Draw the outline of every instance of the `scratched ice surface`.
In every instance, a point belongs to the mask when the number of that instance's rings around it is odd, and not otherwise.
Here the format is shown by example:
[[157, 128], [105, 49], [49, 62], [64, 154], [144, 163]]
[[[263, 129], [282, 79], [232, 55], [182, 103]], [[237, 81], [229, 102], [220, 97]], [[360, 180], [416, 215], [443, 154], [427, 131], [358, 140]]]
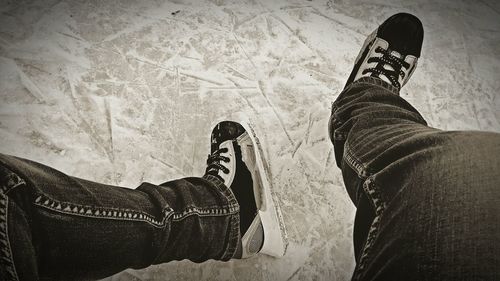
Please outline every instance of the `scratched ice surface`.
[[200, 264], [183, 261], [122, 272], [108, 280], [348, 280], [353, 269], [352, 228], [354, 209], [345, 192], [326, 132], [330, 105], [341, 89], [365, 36], [387, 17], [399, 11], [412, 12], [421, 18], [426, 30], [423, 56], [414, 76], [401, 94], [416, 106], [433, 126], [445, 129], [475, 129], [500, 131], [500, 4], [495, 1], [421, 0], [282, 1], [272, 0], [224, 1], [173, 0], [169, 1], [2, 1], [0, 8], [0, 152], [28, 158], [53, 166], [69, 174], [110, 184], [133, 187], [144, 181], [158, 183], [179, 177], [203, 174], [205, 158], [209, 148], [209, 134], [215, 121], [227, 118], [251, 120], [263, 143], [272, 172], [273, 186], [278, 194], [290, 240], [289, 250], [283, 259], [275, 259], [263, 256], [226, 263], [212, 261]]

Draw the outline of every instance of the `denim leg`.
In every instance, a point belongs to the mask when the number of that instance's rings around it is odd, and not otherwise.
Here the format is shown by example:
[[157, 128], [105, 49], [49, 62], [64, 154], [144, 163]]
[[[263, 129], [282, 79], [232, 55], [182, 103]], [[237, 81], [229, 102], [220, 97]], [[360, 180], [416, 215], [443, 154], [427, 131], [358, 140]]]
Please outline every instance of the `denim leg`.
[[0, 154], [0, 274], [1, 280], [33, 280], [46, 279], [67, 280], [103, 278], [128, 268], [141, 268], [174, 260], [188, 259], [195, 262], [201, 262], [209, 259], [228, 260], [234, 255], [239, 239], [239, 206], [230, 189], [216, 178], [209, 175], [202, 178], [185, 178], [158, 185], [143, 183], [136, 190], [101, 184], [68, 176], [56, 170], [38, 163], [16, 157]]
[[395, 89], [379, 79], [366, 77], [355, 82], [343, 91], [333, 105], [329, 130], [334, 146], [337, 164], [341, 168], [347, 190], [357, 208], [354, 238], [357, 265], [352, 280], [500, 280], [500, 134], [484, 132], [444, 131], [428, 127], [418, 111], [396, 94]]

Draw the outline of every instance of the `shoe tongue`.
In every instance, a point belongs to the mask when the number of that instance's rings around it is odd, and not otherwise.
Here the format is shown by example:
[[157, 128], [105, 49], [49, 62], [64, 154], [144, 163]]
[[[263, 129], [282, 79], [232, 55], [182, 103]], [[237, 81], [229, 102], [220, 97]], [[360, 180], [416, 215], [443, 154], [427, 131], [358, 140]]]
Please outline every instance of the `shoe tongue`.
[[[404, 57], [398, 52], [393, 50], [393, 51], [390, 52], [391, 55], [399, 59], [401, 59]], [[387, 64], [385, 64], [382, 66], [386, 69], [390, 71], [394, 71], [394, 69], [391, 65]]]
[[[396, 51], [393, 50], [389, 53], [393, 56], [399, 59], [403, 59], [403, 55]], [[390, 84], [392, 84], [391, 80], [383, 74], [382, 74], [378, 76], [380, 77], [379, 78]], [[385, 69], [390, 71], [394, 71], [395, 70], [392, 66], [388, 64], [384, 64], [383, 67]]]
[[239, 124], [235, 122], [229, 121], [224, 121], [217, 124], [214, 128], [211, 135], [211, 151], [212, 153], [219, 148], [220, 144], [228, 140], [234, 140], [244, 132], [244, 128]]
[[219, 145], [222, 142], [218, 142], [218, 138], [220, 138], [212, 132], [211, 139], [211, 153], [215, 152], [214, 151], [218, 149]]

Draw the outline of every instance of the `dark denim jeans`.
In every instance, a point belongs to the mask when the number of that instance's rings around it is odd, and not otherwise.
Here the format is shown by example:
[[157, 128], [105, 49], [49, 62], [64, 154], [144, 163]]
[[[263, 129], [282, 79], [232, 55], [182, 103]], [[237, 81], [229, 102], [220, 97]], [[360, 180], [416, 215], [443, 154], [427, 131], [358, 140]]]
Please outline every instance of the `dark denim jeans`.
[[352, 200], [357, 208], [354, 231], [354, 240], [357, 264], [352, 280], [500, 280], [500, 134], [475, 131], [444, 131], [428, 127], [418, 111], [398, 95], [394, 87], [376, 78], [364, 77], [347, 87], [333, 104], [329, 130], [334, 146], [337, 165], [342, 169], [345, 185]]
[[144, 183], [134, 190], [96, 183], [72, 177], [36, 162], [0, 154], [0, 280], [73, 280], [102, 278], [128, 268], [143, 268], [153, 264], [183, 259], [201, 262], [209, 259], [228, 260], [234, 255], [239, 239], [239, 206], [230, 189], [216, 178], [209, 175], [202, 178], [187, 178], [156, 185]]
[[[500, 135], [486, 132], [447, 132], [428, 127], [416, 110], [398, 95], [393, 87], [375, 78], [362, 78], [343, 91], [333, 106], [330, 133], [335, 149], [337, 164], [342, 170], [347, 191], [357, 208], [354, 237], [357, 264], [353, 280], [500, 280]], [[140, 268], [173, 260], [186, 259], [199, 262], [209, 259], [227, 260], [233, 256], [239, 239], [239, 207], [231, 191], [214, 177], [180, 179], [160, 185], [144, 183], [135, 190], [100, 184], [72, 177], [38, 163], [0, 154], [0, 280], [34, 280], [46, 278], [68, 280], [105, 277], [127, 268]]]

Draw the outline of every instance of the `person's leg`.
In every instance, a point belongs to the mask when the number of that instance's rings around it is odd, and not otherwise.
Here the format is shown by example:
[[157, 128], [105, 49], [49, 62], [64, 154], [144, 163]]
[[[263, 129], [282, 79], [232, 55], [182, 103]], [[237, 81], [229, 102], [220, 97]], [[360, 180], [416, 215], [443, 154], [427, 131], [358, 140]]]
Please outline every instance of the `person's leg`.
[[235, 122], [225, 121], [216, 125], [211, 136], [211, 152], [208, 157], [205, 175], [201, 178], [194, 177], [175, 180], [159, 185], [143, 183], [136, 190], [101, 184], [69, 176], [42, 164], [0, 153], [0, 280], [72, 280], [102, 278], [128, 268], [141, 268], [174, 260], [188, 259], [197, 263], [211, 259], [227, 261], [231, 258], [244, 258], [252, 256], [259, 252], [274, 256], [283, 256], [286, 247], [285, 231], [280, 228], [279, 213], [272, 203], [266, 174], [256, 136]]
[[210, 259], [227, 260], [233, 257], [238, 244], [239, 228], [238, 204], [232, 192], [217, 178], [208, 174], [201, 178], [186, 178], [159, 185], [143, 183], [135, 190], [100, 184], [68, 176], [47, 166], [27, 160], [0, 154], [0, 197], [0, 244], [2, 256], [0, 271], [4, 280], [36, 280], [44, 278], [66, 280], [106, 277], [127, 268], [140, 268], [173, 260], [189, 259], [198, 263]]
[[[359, 57], [354, 70], [344, 90], [333, 104], [329, 128], [338, 166], [342, 169], [345, 185], [350, 196], [357, 208], [354, 238], [357, 265], [352, 280], [500, 280], [500, 274], [500, 146], [500, 134], [481, 132], [446, 132], [429, 127], [416, 109], [399, 96], [399, 89], [408, 79], [419, 55], [421, 45], [420, 22], [410, 15], [397, 15], [368, 39]], [[411, 45], [418, 45], [415, 50], [411, 50]], [[385, 44], [379, 37], [385, 37]], [[392, 32], [394, 36], [386, 36]]]

